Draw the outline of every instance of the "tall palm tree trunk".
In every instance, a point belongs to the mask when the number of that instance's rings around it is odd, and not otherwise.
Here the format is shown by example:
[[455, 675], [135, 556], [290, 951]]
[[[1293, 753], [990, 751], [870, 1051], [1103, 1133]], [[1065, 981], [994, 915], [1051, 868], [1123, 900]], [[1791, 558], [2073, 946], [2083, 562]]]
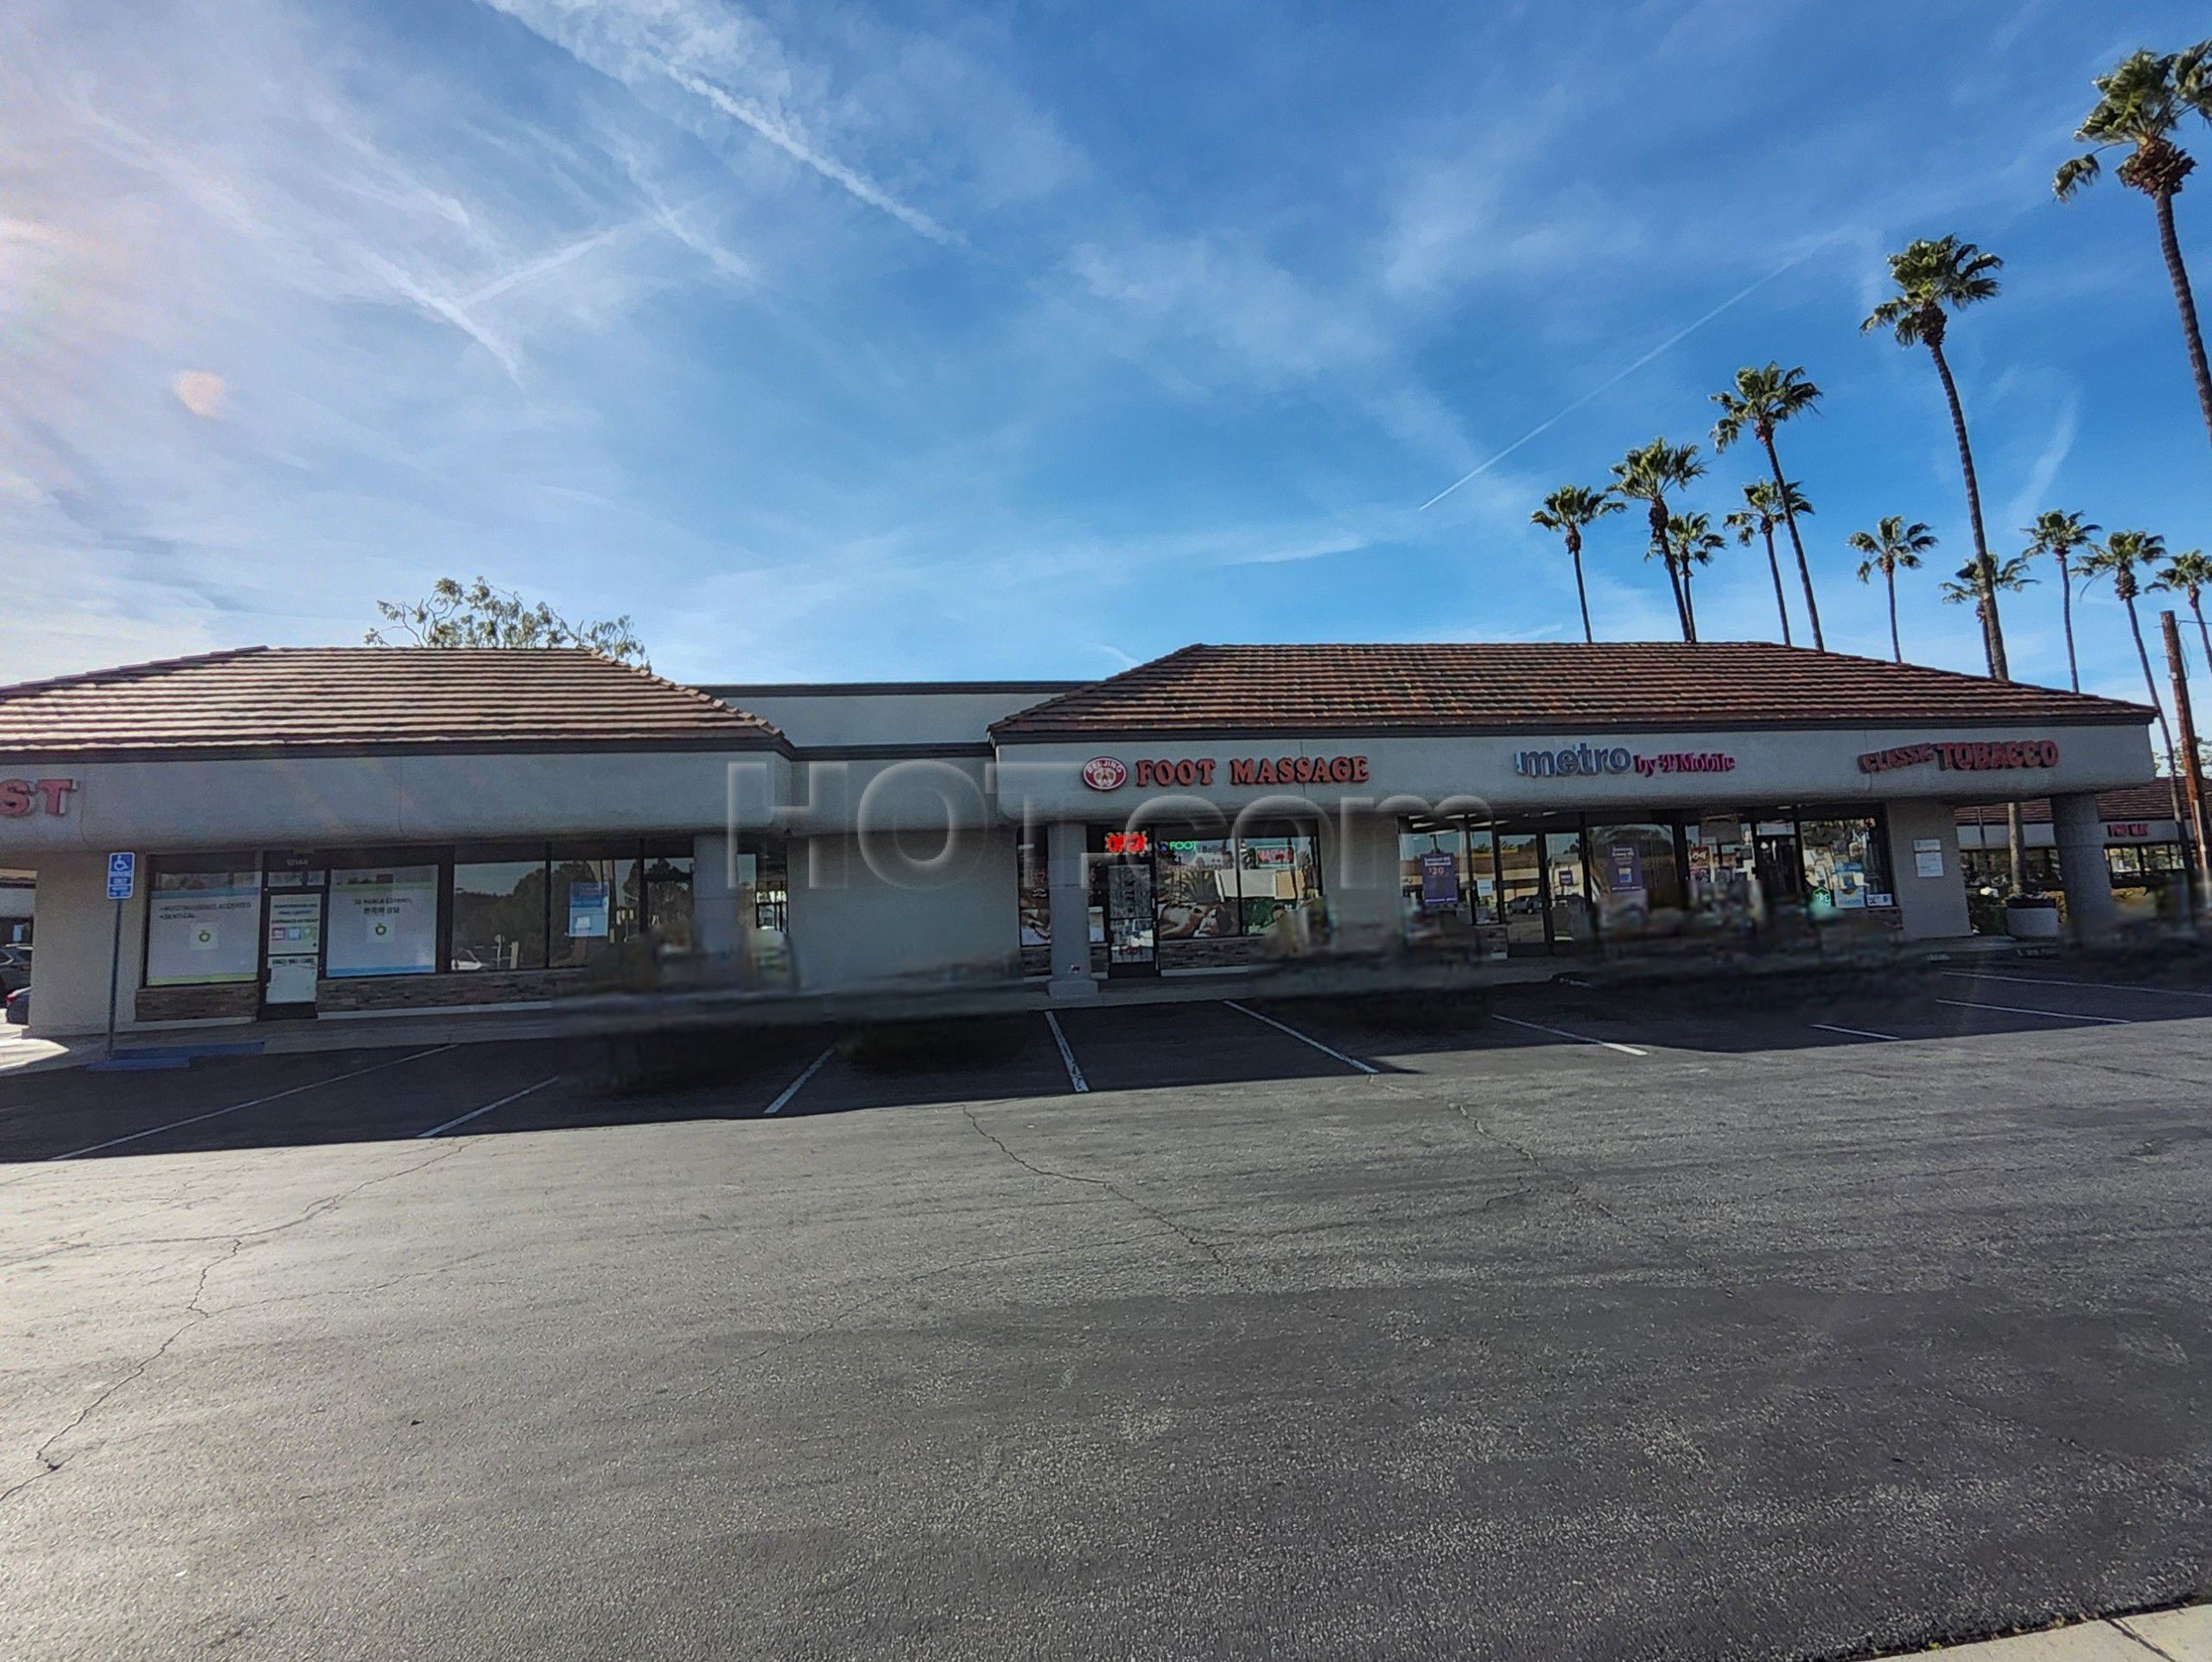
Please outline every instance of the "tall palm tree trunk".
[[2078, 666], [2071, 612], [2070, 574], [2065, 555], [2063, 551], [2056, 555], [2062, 577], [2062, 615], [2072, 691], [2078, 693], [2080, 689]]
[[2200, 630], [2200, 636], [2205, 652], [2208, 673], [2212, 673], [2212, 628], [2208, 628], [2206, 618], [2202, 604], [2201, 594], [2192, 592], [2189, 597], [2190, 608]]
[[[1982, 602], [1980, 611], [1990, 674], [1993, 680], [2010, 681], [2009, 669], [1998, 612], [1994, 565], [1988, 550], [1977, 477], [1961, 402], [1941, 343], [1940, 332], [1925, 337], [1947, 399], [1962, 468]], [[2024, 892], [2025, 824], [2018, 801], [2007, 802], [2009, 882], [2012, 893]]]
[[1648, 517], [1652, 549], [1658, 554], [1667, 572], [1681, 629], [1686, 642], [1694, 639], [1694, 625], [1688, 609], [1684, 585], [1666, 541], [1667, 511], [1663, 498], [1654, 497], [1649, 505]]
[[1808, 561], [1793, 512], [1789, 506], [1789, 492], [1770, 431], [1759, 435], [1770, 461], [1771, 473], [1778, 492], [1802, 586], [1815, 650], [1825, 651], [1825, 644]]
[[[2161, 700], [2138, 615], [2133, 593], [2126, 599], [2132, 631], [2150, 699], [2157, 716], [2162, 745], [2168, 763], [2167, 774], [2171, 805], [2177, 825], [2185, 827], [2191, 823], [2183, 804], [2178, 769], [2180, 763], [2176, 751], [2169, 720]], [[2187, 852], [2188, 838], [2183, 837], [2183, 849]]]
[[1884, 569], [1887, 591], [1889, 621], [1892, 638], [1893, 661], [1902, 664], [1902, 656], [1897, 613], [1895, 569], [1891, 567]]
[[1568, 549], [1573, 564], [1582, 623], [1585, 630], [1586, 644], [1594, 644], [1584, 578], [1580, 537], [1569, 540]]
[[1685, 640], [1694, 644], [1698, 639], [1692, 585], [1694, 572], [1686, 563], [1681, 574], [1681, 587], [1684, 603], [1686, 623]]
[[1783, 586], [1770, 521], [1762, 526], [1780, 618], [1783, 644], [1786, 646], [1793, 644]]
[[2212, 432], [2212, 368], [2209, 366], [2190, 284], [2178, 244], [2174, 219], [2171, 190], [2157, 193], [2154, 197], [2161, 247], [2177, 303], [2200, 405], [2209, 432]]

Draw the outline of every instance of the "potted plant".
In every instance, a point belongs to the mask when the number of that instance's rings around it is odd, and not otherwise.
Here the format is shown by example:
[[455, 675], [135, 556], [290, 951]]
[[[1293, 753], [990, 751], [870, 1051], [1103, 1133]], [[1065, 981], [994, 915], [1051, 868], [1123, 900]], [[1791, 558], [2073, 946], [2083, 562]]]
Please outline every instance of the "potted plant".
[[2039, 893], [2021, 892], [2008, 897], [2005, 907], [2006, 934], [2017, 940], [2056, 940], [2060, 934], [2060, 915], [2056, 901], [2051, 897]]

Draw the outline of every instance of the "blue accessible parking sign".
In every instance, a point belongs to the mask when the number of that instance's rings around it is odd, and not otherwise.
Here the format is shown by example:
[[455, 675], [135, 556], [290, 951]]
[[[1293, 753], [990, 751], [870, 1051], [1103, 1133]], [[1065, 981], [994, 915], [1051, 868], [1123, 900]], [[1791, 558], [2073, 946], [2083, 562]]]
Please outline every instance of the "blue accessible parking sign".
[[137, 857], [134, 853], [111, 853], [108, 857], [107, 898], [113, 901], [124, 901], [131, 898], [135, 891]]

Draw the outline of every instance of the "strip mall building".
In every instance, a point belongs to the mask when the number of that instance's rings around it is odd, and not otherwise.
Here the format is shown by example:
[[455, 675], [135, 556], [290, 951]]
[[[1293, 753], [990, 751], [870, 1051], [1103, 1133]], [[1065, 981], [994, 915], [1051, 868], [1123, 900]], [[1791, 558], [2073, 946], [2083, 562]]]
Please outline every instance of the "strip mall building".
[[[1459, 959], [1649, 949], [1738, 934], [1797, 930], [1919, 941], [1967, 934], [1959, 805], [2044, 798], [2059, 865], [2101, 872], [2106, 831], [2096, 795], [2152, 779], [2148, 708], [2052, 690], [1763, 644], [1193, 646], [1098, 682], [679, 686], [578, 651], [246, 649], [0, 689], [0, 866], [37, 873], [34, 1031], [67, 1035], [105, 1026], [113, 955], [124, 1026], [540, 1001], [572, 988], [683, 977], [810, 991], [1027, 977], [1044, 997], [1095, 998], [1103, 978], [1207, 974], [1287, 954]], [[2071, 902], [2075, 928], [2095, 936], [2113, 918], [2101, 883]], [[138, 856], [133, 897], [106, 899], [110, 854]]]

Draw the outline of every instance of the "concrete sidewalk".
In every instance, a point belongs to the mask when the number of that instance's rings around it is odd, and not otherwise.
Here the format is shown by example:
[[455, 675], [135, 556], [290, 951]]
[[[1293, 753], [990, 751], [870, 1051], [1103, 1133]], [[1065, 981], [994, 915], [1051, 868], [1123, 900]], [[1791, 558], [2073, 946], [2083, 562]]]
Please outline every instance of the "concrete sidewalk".
[[2088, 1622], [2060, 1629], [1910, 1654], [1938, 1656], [1963, 1662], [2212, 1662], [2212, 1604], [2200, 1604], [2164, 1612]]

